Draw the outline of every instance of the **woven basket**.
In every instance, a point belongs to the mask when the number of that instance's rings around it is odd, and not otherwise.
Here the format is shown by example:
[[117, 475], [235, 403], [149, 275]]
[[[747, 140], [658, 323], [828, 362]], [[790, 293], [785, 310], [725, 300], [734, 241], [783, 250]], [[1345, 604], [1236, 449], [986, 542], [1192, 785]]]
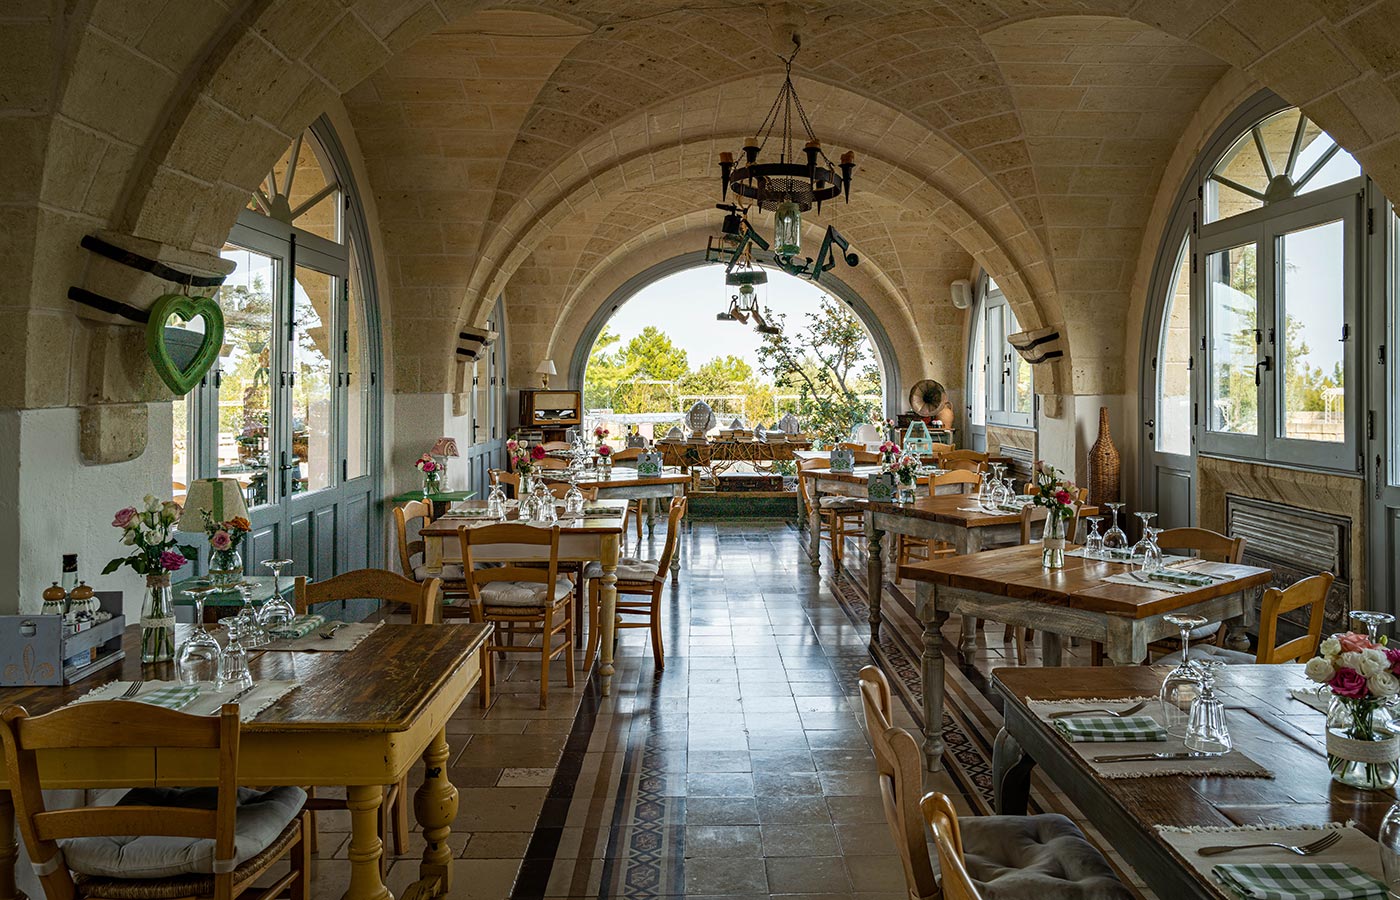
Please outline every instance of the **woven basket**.
[[1108, 407], [1101, 407], [1099, 415], [1099, 430], [1097, 438], [1088, 455], [1089, 491], [1089, 504], [1101, 507], [1105, 502], [1119, 502], [1121, 492], [1121, 456], [1111, 437]]

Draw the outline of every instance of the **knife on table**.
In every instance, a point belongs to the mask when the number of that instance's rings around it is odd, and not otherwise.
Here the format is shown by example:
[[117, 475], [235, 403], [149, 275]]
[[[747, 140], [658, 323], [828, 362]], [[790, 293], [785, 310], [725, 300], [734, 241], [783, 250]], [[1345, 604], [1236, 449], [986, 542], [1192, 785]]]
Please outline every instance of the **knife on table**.
[[1153, 753], [1108, 755], [1092, 757], [1095, 763], [1119, 762], [1205, 759], [1223, 755], [1219, 754], [1200, 752], [1157, 752]]

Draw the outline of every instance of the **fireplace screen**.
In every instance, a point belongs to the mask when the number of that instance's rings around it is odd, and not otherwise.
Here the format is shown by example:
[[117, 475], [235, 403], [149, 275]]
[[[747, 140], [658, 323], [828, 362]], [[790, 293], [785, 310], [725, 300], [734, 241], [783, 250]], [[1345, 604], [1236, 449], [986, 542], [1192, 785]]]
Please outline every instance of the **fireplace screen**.
[[[1348, 518], [1303, 509], [1284, 504], [1233, 495], [1226, 495], [1227, 534], [1246, 538], [1243, 563], [1273, 569], [1271, 586], [1284, 588], [1301, 579], [1327, 571], [1336, 577], [1328, 597], [1323, 634], [1346, 630], [1351, 603], [1350, 555], [1351, 524]], [[1287, 639], [1306, 631], [1307, 613], [1305, 609], [1286, 614], [1280, 626], [1280, 639]]]

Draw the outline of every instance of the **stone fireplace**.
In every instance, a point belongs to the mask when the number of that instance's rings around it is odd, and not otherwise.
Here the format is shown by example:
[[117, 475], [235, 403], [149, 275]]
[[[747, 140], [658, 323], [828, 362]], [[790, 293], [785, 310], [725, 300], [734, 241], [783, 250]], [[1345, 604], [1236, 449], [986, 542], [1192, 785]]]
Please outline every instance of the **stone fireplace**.
[[[1351, 603], [1351, 522], [1346, 518], [1278, 503], [1228, 494], [1225, 498], [1226, 533], [1233, 537], [1245, 537], [1244, 564], [1273, 569], [1272, 587], [1286, 587], [1304, 578], [1324, 572], [1330, 572], [1336, 577], [1327, 598], [1323, 634], [1346, 629]], [[1307, 609], [1286, 613], [1283, 619], [1295, 629], [1279, 629], [1284, 636], [1305, 631], [1308, 619]]]

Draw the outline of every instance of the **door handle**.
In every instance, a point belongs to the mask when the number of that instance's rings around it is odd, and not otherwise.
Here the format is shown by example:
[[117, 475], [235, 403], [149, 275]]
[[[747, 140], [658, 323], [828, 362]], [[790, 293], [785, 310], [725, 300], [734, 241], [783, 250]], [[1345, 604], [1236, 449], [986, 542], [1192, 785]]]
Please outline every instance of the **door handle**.
[[1381, 453], [1375, 456], [1375, 500], [1380, 501], [1382, 498], [1383, 485], [1382, 481], [1383, 461]]
[[1151, 428], [1155, 427], [1155, 419], [1149, 419], [1144, 422], [1145, 427]]
[[1272, 367], [1272, 360], [1270, 356], [1266, 356], [1255, 364], [1254, 371], [1254, 380], [1257, 387], [1262, 384], [1261, 370], [1266, 371], [1271, 371]]

